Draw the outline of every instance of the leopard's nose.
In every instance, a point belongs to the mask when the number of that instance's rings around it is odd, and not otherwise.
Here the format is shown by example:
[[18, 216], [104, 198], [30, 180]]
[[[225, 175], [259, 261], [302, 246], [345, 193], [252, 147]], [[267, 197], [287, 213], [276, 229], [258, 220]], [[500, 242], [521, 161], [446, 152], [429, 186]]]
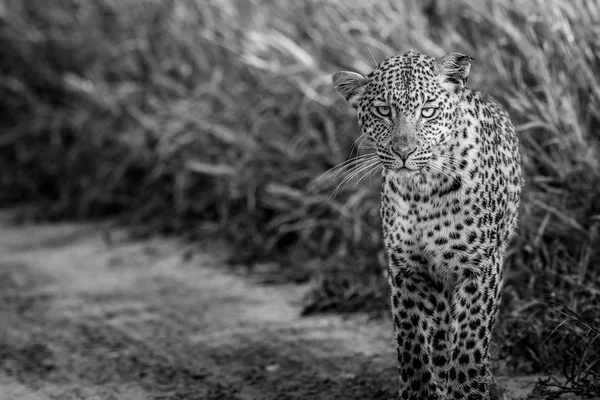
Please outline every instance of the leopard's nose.
[[417, 146], [407, 147], [395, 146], [391, 146], [391, 150], [396, 154], [403, 160], [401, 161], [406, 161], [409, 156], [417, 150]]

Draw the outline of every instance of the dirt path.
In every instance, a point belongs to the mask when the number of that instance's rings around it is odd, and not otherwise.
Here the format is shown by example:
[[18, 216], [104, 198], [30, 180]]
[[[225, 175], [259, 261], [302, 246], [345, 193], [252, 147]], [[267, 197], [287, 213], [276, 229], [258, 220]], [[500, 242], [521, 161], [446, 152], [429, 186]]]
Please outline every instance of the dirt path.
[[[324, 316], [300, 318], [298, 302], [305, 288], [291, 285], [261, 286], [227, 272], [223, 266], [223, 251], [215, 250], [191, 256], [184, 246], [170, 240], [127, 241], [121, 236], [108, 245], [96, 225], [52, 225], [17, 227], [9, 225], [6, 218], [0, 218], [0, 400], [95, 399], [393, 399], [396, 389], [394, 353], [388, 321], [370, 320], [364, 316]], [[532, 388], [532, 378], [518, 384], [506, 378], [499, 383], [511, 386], [509, 397], [515, 398], [526, 393], [517, 386]]]

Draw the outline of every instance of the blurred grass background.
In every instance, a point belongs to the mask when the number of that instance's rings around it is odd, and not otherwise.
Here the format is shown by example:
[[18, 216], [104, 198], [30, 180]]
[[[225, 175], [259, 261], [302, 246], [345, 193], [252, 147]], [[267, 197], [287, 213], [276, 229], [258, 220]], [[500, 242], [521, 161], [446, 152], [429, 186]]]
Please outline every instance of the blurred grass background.
[[195, 236], [220, 235], [235, 245], [237, 262], [280, 260], [281, 267], [270, 280], [313, 281], [313, 289], [305, 300], [305, 311], [386, 310], [387, 295], [378, 216], [378, 176], [368, 177], [331, 197], [342, 178], [316, 179], [327, 170], [357, 154], [358, 129], [352, 110], [332, 91], [331, 74], [342, 69], [367, 73], [377, 61], [412, 49], [436, 57], [455, 50], [475, 57], [469, 86], [493, 94], [510, 112], [521, 140], [526, 181], [518, 233], [506, 261], [506, 287], [495, 341], [502, 343], [501, 356], [517, 369], [526, 372], [562, 370], [567, 378], [563, 390], [600, 390], [590, 382], [600, 379], [600, 79], [600, 6], [593, 0], [408, 1], [308, 0], [303, 2], [246, 0], [56, 0], [49, 2], [6, 0], [0, 3], [0, 204], [10, 206], [27, 204], [27, 216], [46, 219], [86, 219], [115, 216], [145, 232]]

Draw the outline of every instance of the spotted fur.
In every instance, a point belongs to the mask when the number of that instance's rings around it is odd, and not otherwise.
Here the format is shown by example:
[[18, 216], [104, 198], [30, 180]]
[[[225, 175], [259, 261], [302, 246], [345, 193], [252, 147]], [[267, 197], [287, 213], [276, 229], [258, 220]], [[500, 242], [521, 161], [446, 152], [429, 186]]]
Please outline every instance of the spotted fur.
[[349, 72], [339, 72], [333, 76], [334, 87], [356, 110], [361, 131], [375, 143], [379, 160], [384, 169], [380, 212], [387, 255], [394, 330], [396, 339], [400, 387], [399, 399], [412, 400], [497, 398], [488, 367], [488, 348], [501, 293], [503, 262], [507, 246], [514, 232], [522, 183], [519, 149], [514, 129], [508, 115], [492, 98], [465, 87], [473, 58], [454, 52], [438, 59], [410, 52], [384, 60], [367, 76]]

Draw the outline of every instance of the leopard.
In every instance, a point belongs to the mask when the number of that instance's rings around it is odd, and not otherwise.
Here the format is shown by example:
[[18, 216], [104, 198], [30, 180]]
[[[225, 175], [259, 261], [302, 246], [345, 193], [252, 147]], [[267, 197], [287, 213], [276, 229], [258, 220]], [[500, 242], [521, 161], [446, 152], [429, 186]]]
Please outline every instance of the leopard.
[[399, 385], [398, 400], [470, 399], [483, 400], [504, 398], [503, 390], [496, 384], [489, 367], [489, 347], [501, 297], [504, 260], [511, 240], [515, 233], [522, 188], [524, 184], [518, 138], [508, 112], [491, 96], [466, 86], [474, 58], [456, 51], [437, 58], [411, 51], [385, 59], [366, 75], [344, 70], [332, 75], [333, 87], [356, 112], [360, 132], [371, 140], [381, 172], [380, 214], [389, 286]]

